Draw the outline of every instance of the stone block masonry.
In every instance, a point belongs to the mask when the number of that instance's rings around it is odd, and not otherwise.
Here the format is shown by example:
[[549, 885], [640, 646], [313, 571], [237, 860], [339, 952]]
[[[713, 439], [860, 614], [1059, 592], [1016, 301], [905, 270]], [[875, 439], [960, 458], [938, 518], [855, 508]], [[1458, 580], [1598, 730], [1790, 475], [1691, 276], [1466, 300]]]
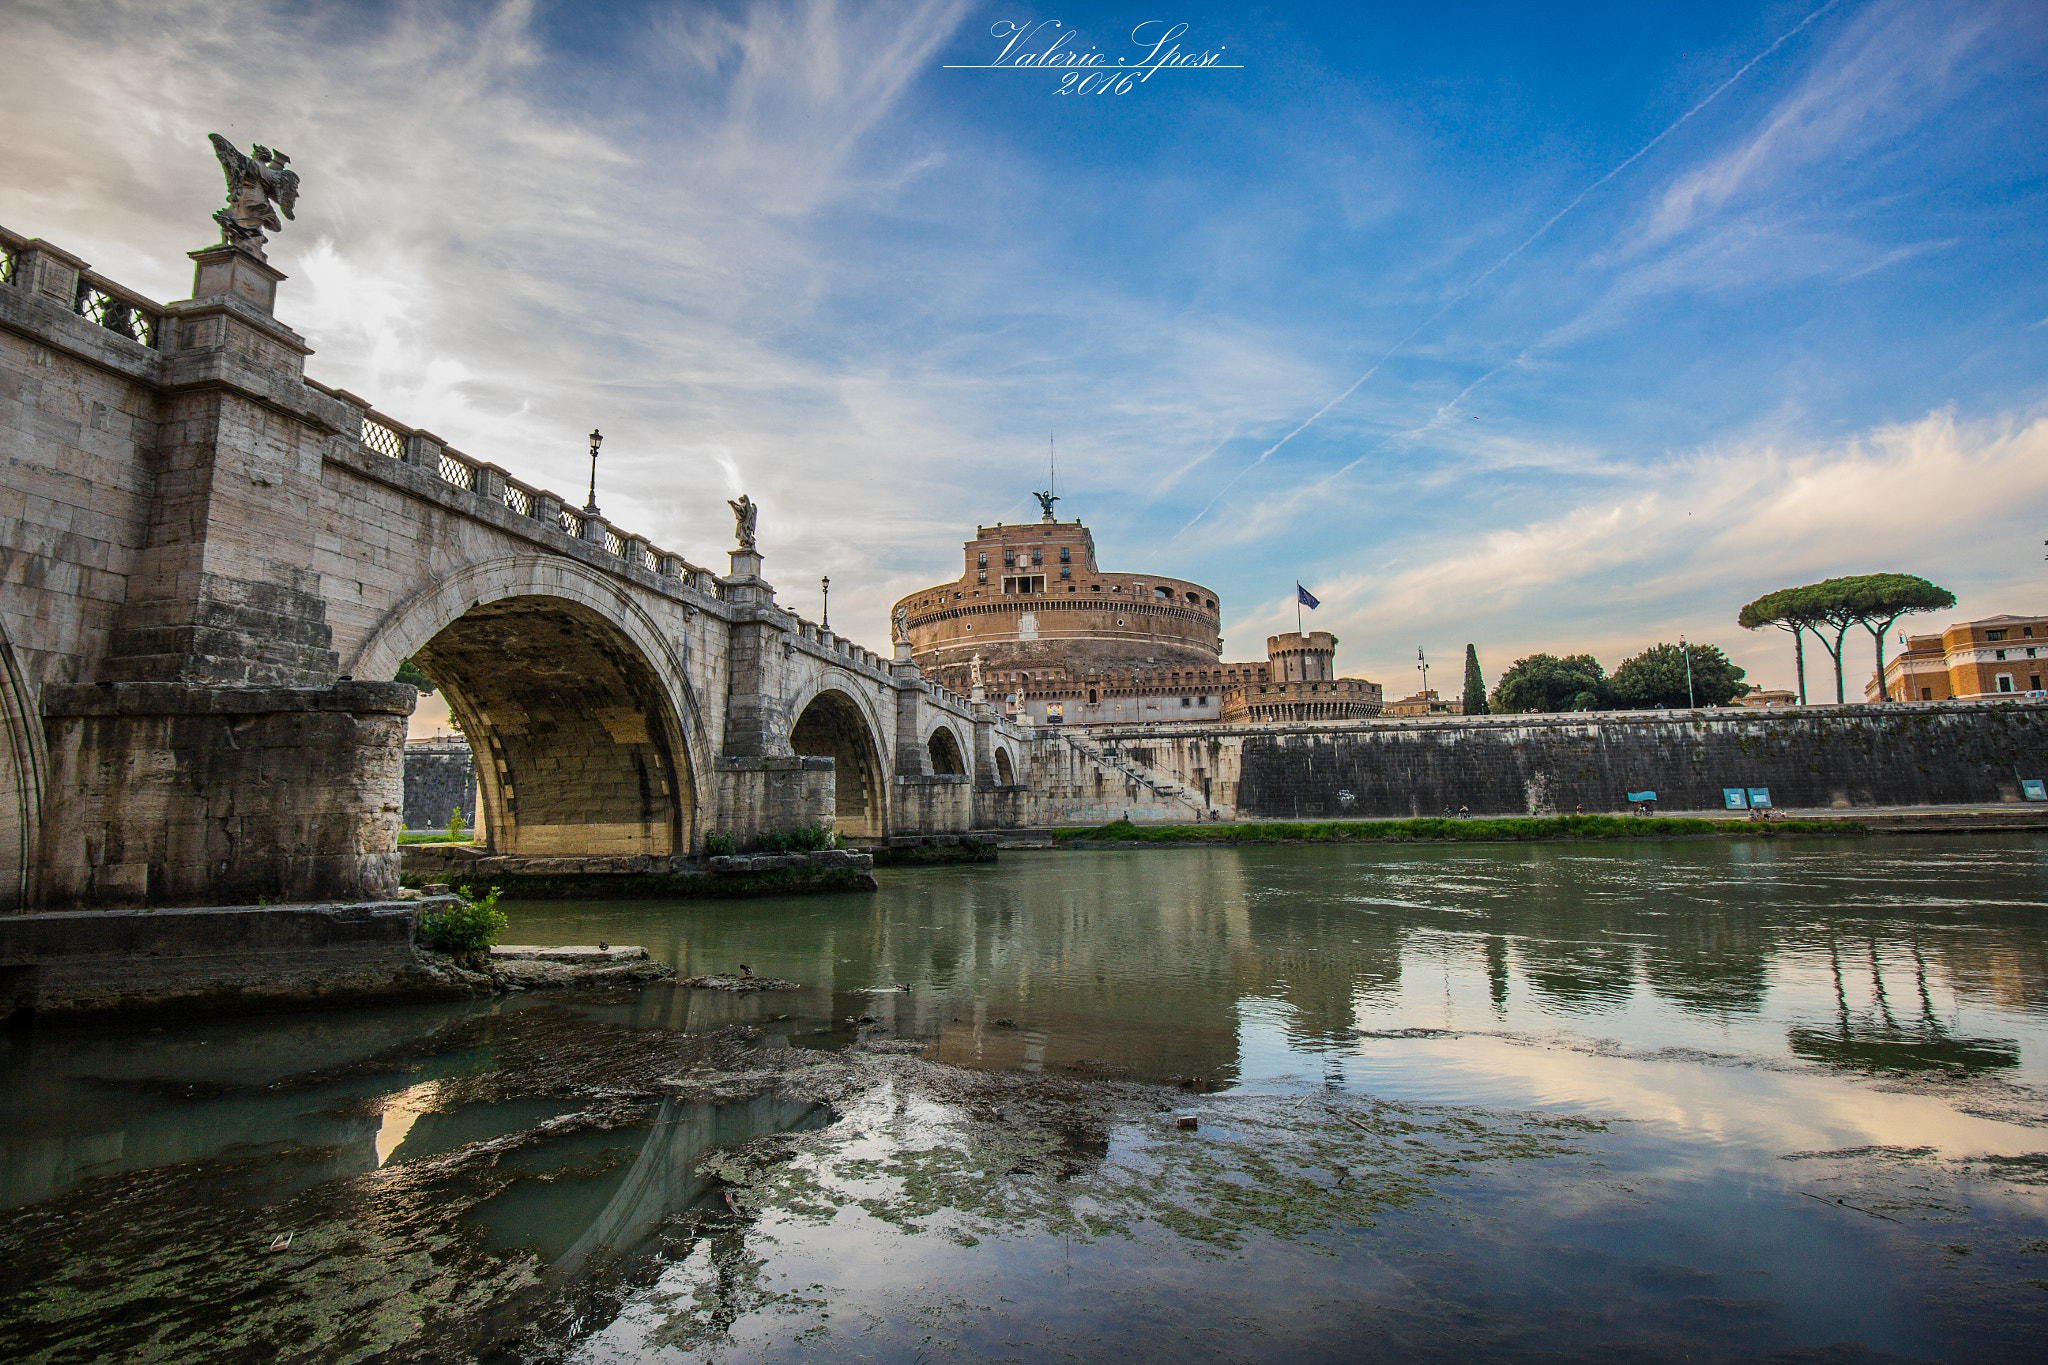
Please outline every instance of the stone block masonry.
[[44, 806], [45, 904], [56, 908], [135, 904], [175, 905], [268, 900], [312, 901], [388, 896], [397, 889], [396, 836], [400, 825], [404, 728], [415, 694], [404, 684], [346, 682], [323, 688], [232, 688], [156, 682], [53, 686], [43, 689], [50, 770]]
[[419, 953], [413, 945], [416, 918], [423, 907], [453, 902], [428, 900], [262, 908], [251, 907], [59, 912], [0, 917], [0, 1015], [28, 1009], [37, 1022], [84, 1022], [128, 1016], [162, 1017], [456, 998], [489, 993], [489, 979]]
[[[1120, 734], [1095, 730], [1091, 743], [1117, 746], [1117, 758], [1158, 790], [1204, 791], [1221, 818], [1289, 820], [1406, 819], [1467, 807], [1475, 815], [1606, 813], [1624, 810], [1629, 791], [1655, 790], [1659, 810], [1721, 810], [1724, 787], [1766, 787], [1776, 807], [1798, 809], [2018, 802], [2022, 779], [2048, 775], [2048, 701], [2020, 702], [1476, 717], [1261, 727], [1167, 726]], [[1032, 751], [1037, 823], [1082, 823], [1117, 806], [1117, 775], [1076, 752], [1070, 736], [1040, 739]], [[1124, 784], [1144, 821], [1143, 786]]]
[[[979, 795], [1010, 779], [977, 765], [969, 794], [892, 782], [931, 773], [926, 750], [939, 730], [999, 767], [1024, 752], [1027, 733], [924, 679], [907, 658], [887, 661], [780, 606], [751, 542], [723, 577], [536, 486], [306, 376], [306, 342], [276, 315], [282, 273], [226, 246], [196, 250], [193, 298], [162, 305], [128, 291], [54, 245], [0, 229], [0, 792], [0, 910], [383, 897], [393, 884], [409, 689], [369, 693], [409, 658], [437, 682], [478, 762], [472, 820], [500, 856], [695, 858], [713, 831], [740, 841], [832, 820], [848, 836], [969, 827]], [[424, 824], [444, 825], [451, 803], [434, 794]]]
[[458, 737], [410, 742], [404, 753], [404, 826], [412, 830], [446, 828], [451, 812], [459, 812], [465, 825], [474, 828], [476, 815], [476, 777], [473, 755], [466, 742]]

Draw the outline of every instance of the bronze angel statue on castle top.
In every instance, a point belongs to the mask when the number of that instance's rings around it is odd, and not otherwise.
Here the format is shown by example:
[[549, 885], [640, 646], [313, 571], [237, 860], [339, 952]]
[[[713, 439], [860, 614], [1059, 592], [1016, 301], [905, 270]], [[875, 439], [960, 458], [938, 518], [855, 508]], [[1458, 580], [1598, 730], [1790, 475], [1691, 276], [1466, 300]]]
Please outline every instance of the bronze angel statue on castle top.
[[218, 133], [208, 134], [226, 178], [228, 205], [212, 215], [221, 228], [224, 242], [264, 259], [265, 230], [281, 231], [280, 210], [285, 221], [293, 218], [300, 177], [288, 168], [290, 157], [260, 144], [252, 144], [252, 155], [245, 155]]

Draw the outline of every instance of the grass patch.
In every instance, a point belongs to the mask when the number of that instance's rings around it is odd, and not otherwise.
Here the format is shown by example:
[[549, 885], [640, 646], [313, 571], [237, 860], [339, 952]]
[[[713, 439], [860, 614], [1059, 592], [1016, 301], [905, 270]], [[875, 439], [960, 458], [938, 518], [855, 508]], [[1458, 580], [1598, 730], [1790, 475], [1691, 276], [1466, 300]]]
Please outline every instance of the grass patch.
[[1175, 825], [1138, 825], [1122, 819], [1099, 827], [1061, 829], [1053, 833], [1055, 843], [1083, 845], [1101, 843], [1213, 844], [1399, 842], [1496, 842], [1723, 837], [1773, 837], [1787, 833], [1861, 834], [1864, 826], [1852, 822], [1783, 820], [1759, 822], [1682, 818], [1591, 815], [1529, 818], [1428, 818], [1386, 821]]
[[409, 832], [401, 831], [398, 837], [399, 845], [455, 843], [466, 844], [474, 842], [472, 836], [466, 832], [460, 836], [452, 835], [444, 831], [424, 832]]

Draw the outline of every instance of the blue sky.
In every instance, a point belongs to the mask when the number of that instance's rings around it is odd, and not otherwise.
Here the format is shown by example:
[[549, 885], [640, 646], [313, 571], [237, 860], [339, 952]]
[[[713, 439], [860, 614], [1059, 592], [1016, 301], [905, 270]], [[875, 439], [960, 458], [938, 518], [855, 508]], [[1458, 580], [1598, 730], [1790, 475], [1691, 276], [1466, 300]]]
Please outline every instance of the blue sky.
[[[760, 500], [768, 575], [807, 616], [829, 572], [837, 627], [882, 646], [894, 597], [957, 571], [960, 542], [976, 522], [1031, 519], [1049, 431], [1058, 433], [1063, 514], [1088, 520], [1108, 567], [1184, 574], [1220, 591], [1231, 658], [1262, 657], [1265, 634], [1292, 627], [1295, 578], [1319, 592], [1346, 671], [1410, 692], [1419, 645], [1446, 669], [1475, 641], [1490, 675], [1534, 649], [1622, 657], [1677, 634], [1721, 643], [1765, 686], [1791, 682], [1785, 637], [1736, 629], [1739, 604], [1779, 585], [1877, 569], [1923, 573], [1958, 592], [1959, 617], [2040, 610], [2048, 485], [2047, 10], [2030, 4], [1559, 5], [593, 5], [14, 4], [15, 78], [0, 93], [0, 223], [59, 243], [156, 298], [183, 297], [220, 188], [204, 133], [282, 146], [305, 177], [299, 218], [276, 242], [281, 316], [311, 339], [310, 374], [552, 488], [581, 489], [582, 432], [606, 431], [599, 499], [618, 523], [721, 569], [734, 493]], [[1188, 25], [1177, 44], [1242, 68], [1162, 72], [1124, 94], [1063, 94], [1052, 70], [945, 70], [994, 59], [999, 25], [1057, 23], [1115, 62], [1145, 20]]]

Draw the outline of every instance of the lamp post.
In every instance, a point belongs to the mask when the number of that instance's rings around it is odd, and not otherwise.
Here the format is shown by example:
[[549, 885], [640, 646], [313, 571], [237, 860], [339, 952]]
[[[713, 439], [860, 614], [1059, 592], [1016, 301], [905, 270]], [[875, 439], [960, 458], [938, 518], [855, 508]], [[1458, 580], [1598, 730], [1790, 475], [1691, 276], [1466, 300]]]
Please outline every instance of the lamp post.
[[1427, 681], [1428, 667], [1423, 648], [1418, 646], [1417, 656], [1418, 660], [1418, 668], [1422, 676], [1422, 694], [1426, 704], [1428, 694]]
[[1688, 708], [1696, 708], [1692, 670], [1690, 660], [1690, 649], [1682, 635], [1680, 641], [1681, 649], [1685, 657], [1686, 673], [1688, 692]]
[[599, 510], [595, 500], [595, 477], [597, 462], [602, 436], [600, 430], [594, 429], [589, 436], [589, 450], [591, 461], [591, 470], [588, 500], [583, 510], [590, 514], [597, 514]]
[[821, 576], [821, 588], [823, 596], [823, 604], [821, 628], [829, 630], [829, 593], [830, 581], [829, 576]]

